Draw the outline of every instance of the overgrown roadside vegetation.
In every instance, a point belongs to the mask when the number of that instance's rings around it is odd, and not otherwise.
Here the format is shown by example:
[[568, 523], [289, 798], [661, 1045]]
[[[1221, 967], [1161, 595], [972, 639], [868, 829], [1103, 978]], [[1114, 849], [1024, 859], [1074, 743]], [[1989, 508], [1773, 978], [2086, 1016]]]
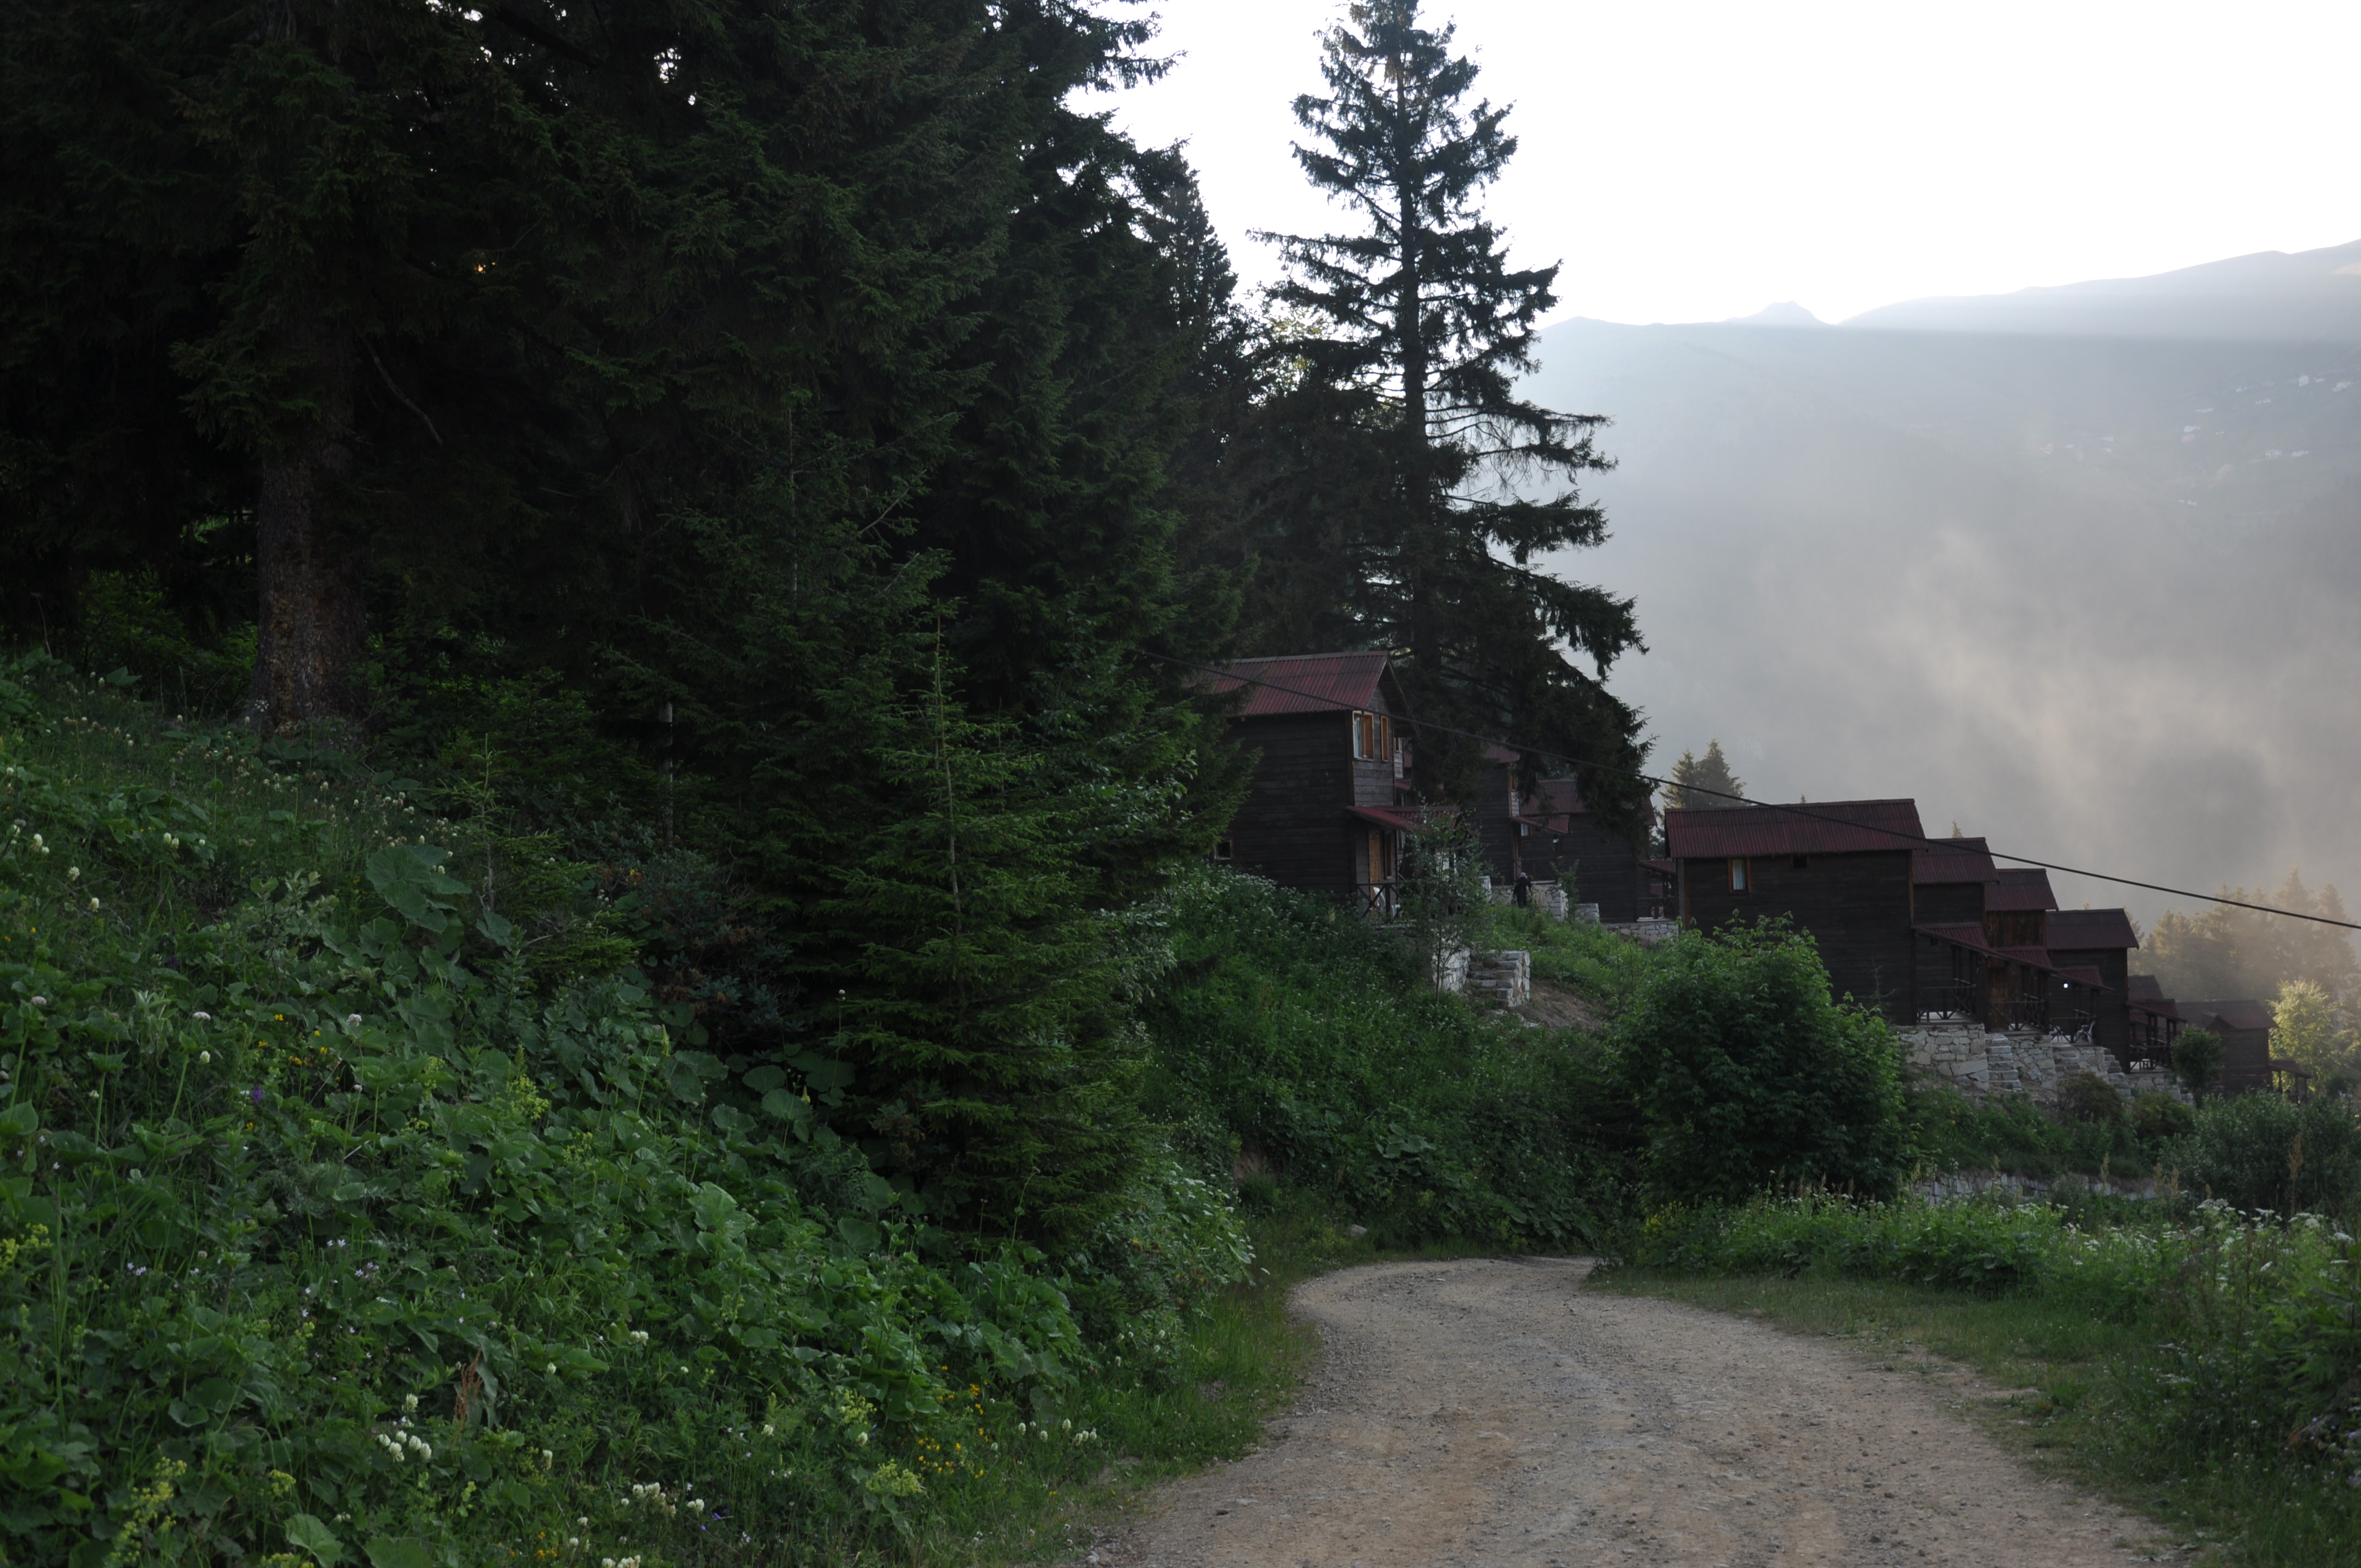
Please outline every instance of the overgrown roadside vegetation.
[[[695, 985], [713, 920], [682, 857], [577, 861], [558, 835], [520, 835], [460, 777], [431, 791], [354, 758], [179, 717], [36, 655], [10, 667], [0, 709], [0, 1306], [14, 1327], [0, 1382], [1, 1541], [10, 1563], [204, 1561], [236, 1553], [293, 1563], [983, 1562], [1049, 1556], [1161, 1475], [1242, 1451], [1289, 1392], [1306, 1345], [1282, 1310], [1286, 1288], [1312, 1272], [1401, 1250], [1581, 1245], [1611, 1218], [1611, 1160], [1594, 1158], [1588, 1191], [1499, 1143], [1499, 1107], [1526, 1100], [1523, 1135], [1575, 1157], [1597, 1141], [1565, 1100], [1598, 1089], [1595, 1056], [1432, 992], [1380, 937], [1257, 883], [1187, 883], [1157, 905], [1133, 960], [1155, 1063], [1139, 1100], [1164, 1127], [1104, 1222], [1063, 1247], [944, 1227], [928, 1194], [889, 1175], [825, 1040], [785, 1060], [748, 1057], [728, 1036], [751, 1003]], [[1235, 1195], [1237, 1119], [1270, 1147]], [[1361, 1026], [1391, 1018], [1390, 1057], [1377, 1062]]]
[[1148, 1471], [1236, 1449], [1287, 1365], [1225, 1191], [1165, 1158], [1123, 1192], [1105, 1224], [1053, 1257], [1023, 1240], [947, 1234], [829, 1124], [842, 1074], [825, 1055], [752, 1067], [696, 1049], [693, 1009], [661, 998], [639, 964], [632, 881], [421, 809], [395, 780], [228, 729], [191, 726], [32, 660], [6, 684], [0, 821], [0, 1305], [12, 1330], [0, 1367], [0, 1536], [9, 1562], [94, 1563], [253, 1558], [382, 1567], [509, 1562], [947, 1561], [1033, 1553], [1087, 1483], [1126, 1456]]
[[1970, 1202], [1866, 1204], [1807, 1196], [1731, 1208], [1652, 1215], [1620, 1266], [1595, 1275], [1591, 1288], [1669, 1297], [1720, 1310], [1761, 1313], [1801, 1331], [1856, 1338], [1872, 1355], [1922, 1350], [1968, 1365], [2008, 1396], [1990, 1409], [1995, 1431], [2072, 1477], [2212, 1545], [2211, 1562], [2288, 1565], [2361, 1563], [2361, 1318], [2355, 1307], [2361, 1248], [2336, 1219], [2239, 1212], [2223, 1200], [2137, 1203], [2085, 1195], [2070, 1203]]

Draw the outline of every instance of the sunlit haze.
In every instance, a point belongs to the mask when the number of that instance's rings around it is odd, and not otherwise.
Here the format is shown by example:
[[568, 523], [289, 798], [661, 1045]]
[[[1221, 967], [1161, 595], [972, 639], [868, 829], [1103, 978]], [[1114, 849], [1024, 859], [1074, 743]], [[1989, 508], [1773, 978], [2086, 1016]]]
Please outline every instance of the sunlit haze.
[[[1531, 0], [1462, 0], [1427, 7], [1481, 63], [1479, 91], [1511, 104], [1521, 152], [1489, 203], [1522, 263], [1563, 259], [1559, 314], [1631, 323], [1719, 320], [1793, 299], [1827, 322], [1904, 299], [2151, 273], [2254, 251], [2310, 249], [2361, 237], [2361, 190], [2353, 179], [2350, 63], [2361, 51], [2361, 7], [2318, 3], [1892, 5], [1540, 4]], [[1306, 186], [1290, 154], [1292, 96], [1318, 88], [1316, 33], [1343, 11], [1333, 0], [1168, 0], [1159, 49], [1179, 58], [1163, 82], [1115, 96], [1119, 120], [1148, 143], [1188, 142], [1213, 216], [1248, 281], [1268, 281], [1276, 262], [1248, 230], [1321, 230], [1340, 216]]]

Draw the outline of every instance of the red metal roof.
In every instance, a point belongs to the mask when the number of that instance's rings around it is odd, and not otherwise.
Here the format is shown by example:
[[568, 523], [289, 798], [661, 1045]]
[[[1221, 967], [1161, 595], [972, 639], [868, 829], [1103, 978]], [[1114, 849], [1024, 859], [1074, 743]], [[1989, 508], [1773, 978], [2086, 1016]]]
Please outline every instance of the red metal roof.
[[1222, 674], [1204, 678], [1201, 688], [1217, 695], [1249, 686], [1239, 717], [1257, 718], [1332, 711], [1382, 710], [1378, 690], [1389, 658], [1383, 651], [1280, 656], [1239, 660], [1225, 666]]
[[1940, 840], [1936, 848], [1921, 848], [1913, 853], [1913, 881], [1918, 884], [1987, 883], [1996, 880], [1999, 873], [1982, 837]]
[[1995, 957], [1997, 951], [1988, 945], [1982, 927], [1976, 924], [1931, 924], [1914, 926], [1913, 930], [1921, 935]]
[[2163, 996], [2159, 981], [2152, 975], [2132, 974], [2126, 977], [2126, 991], [2128, 1004], [2135, 1009], [2160, 1018], [2180, 1020], [2182, 1015], [2171, 999]]
[[2046, 933], [2048, 946], [2053, 949], [2136, 948], [2139, 944], [2126, 912], [2119, 908], [2100, 909], [2054, 910], [2048, 918]]
[[2010, 867], [1999, 871], [1996, 884], [1986, 889], [1985, 905], [1987, 912], [2038, 910], [2054, 910], [2059, 906], [2048, 881], [2047, 872], [2039, 868]]
[[[1989, 958], [2014, 963], [2045, 972], [2079, 976], [2081, 971], [2064, 970], [2056, 965], [2048, 949], [2037, 947], [1994, 947], [1988, 942], [1981, 924], [1958, 923], [1913, 926], [1913, 930], [1919, 935], [1972, 950]], [[2084, 983], [2101, 985], [2096, 970], [2088, 970], [2093, 978]]]
[[2211, 1027], [2217, 1024], [2222, 1027], [2236, 1030], [2268, 1030], [2275, 1026], [2272, 1015], [2267, 1004], [2252, 999], [2227, 999], [2180, 1003], [2183, 1016], [2198, 1025]]
[[1899, 851], [1914, 849], [1924, 837], [1914, 801], [1907, 799], [1803, 803], [1794, 806], [1764, 805], [1712, 809], [1675, 807], [1665, 814], [1670, 857], [1677, 860], [1732, 858], [1761, 855]]
[[2058, 966], [2050, 971], [2062, 978], [2094, 990], [2109, 990], [2097, 968], [2091, 966]]
[[1402, 831], [1416, 833], [1422, 830], [1424, 824], [1415, 812], [1367, 806], [1352, 806], [1346, 808], [1351, 815], [1378, 825]]
[[1539, 782], [1537, 812], [1543, 817], [1571, 815], [1587, 809], [1582, 801], [1577, 781], [1572, 777], [1544, 779]]

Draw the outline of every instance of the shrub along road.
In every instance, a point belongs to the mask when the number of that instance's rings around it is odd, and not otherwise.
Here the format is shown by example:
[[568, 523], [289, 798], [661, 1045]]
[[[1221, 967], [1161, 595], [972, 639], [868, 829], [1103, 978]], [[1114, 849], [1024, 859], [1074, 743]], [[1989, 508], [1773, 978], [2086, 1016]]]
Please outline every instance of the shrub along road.
[[1299, 1288], [1293, 1304], [1323, 1335], [1322, 1361], [1298, 1406], [1255, 1456], [1169, 1488], [1160, 1514], [1096, 1550], [1090, 1561], [1135, 1568], [1328, 1565], [1677, 1563], [1828, 1565], [1927, 1564], [2063, 1567], [2141, 1561], [2161, 1544], [2155, 1525], [2030, 1475], [1970, 1420], [1963, 1408], [1990, 1392], [1948, 1368], [1882, 1371], [1837, 1345], [1678, 1304], [1583, 1290], [1587, 1261], [1474, 1259], [1371, 1266], [1326, 1276]]

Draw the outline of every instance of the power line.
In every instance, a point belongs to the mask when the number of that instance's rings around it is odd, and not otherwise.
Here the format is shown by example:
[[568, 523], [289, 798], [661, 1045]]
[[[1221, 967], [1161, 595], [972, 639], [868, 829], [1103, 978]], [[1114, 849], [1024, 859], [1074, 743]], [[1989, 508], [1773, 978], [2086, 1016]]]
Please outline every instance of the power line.
[[[1415, 729], [1434, 731], [1656, 784], [1669, 786], [1758, 809], [1782, 811], [1806, 819], [1883, 834], [1918, 848], [1956, 848], [1956, 840], [1939, 839], [1812, 811], [1806, 806], [1761, 802], [1539, 747], [1520, 745], [1515, 742], [1414, 718], [1410, 721]], [[2360, 932], [2361, 924], [2250, 903], [2082, 869], [1991, 849], [1985, 850], [1993, 858], [2103, 882]], [[1289, 686], [1229, 669], [1199, 664], [1141, 649], [1142, 655], [1158, 662], [1321, 703], [1333, 703], [1334, 697]]]

